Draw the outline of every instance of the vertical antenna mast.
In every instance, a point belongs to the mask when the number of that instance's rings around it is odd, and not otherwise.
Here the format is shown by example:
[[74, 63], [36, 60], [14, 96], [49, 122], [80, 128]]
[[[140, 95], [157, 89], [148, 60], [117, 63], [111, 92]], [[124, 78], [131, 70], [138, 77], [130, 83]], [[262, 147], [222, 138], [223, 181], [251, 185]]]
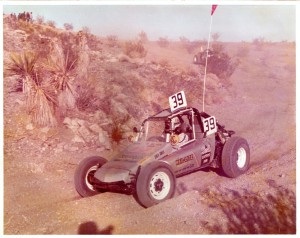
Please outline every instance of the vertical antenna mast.
[[210, 41], [212, 25], [212, 20], [214, 12], [217, 7], [217, 5], [212, 5], [211, 14], [210, 24], [208, 40], [207, 45], [206, 54], [205, 67], [204, 74], [203, 91], [203, 105], [202, 110], [204, 113], [205, 109], [205, 97], [206, 81], [207, 68], [208, 58], [208, 53], [210, 45]]

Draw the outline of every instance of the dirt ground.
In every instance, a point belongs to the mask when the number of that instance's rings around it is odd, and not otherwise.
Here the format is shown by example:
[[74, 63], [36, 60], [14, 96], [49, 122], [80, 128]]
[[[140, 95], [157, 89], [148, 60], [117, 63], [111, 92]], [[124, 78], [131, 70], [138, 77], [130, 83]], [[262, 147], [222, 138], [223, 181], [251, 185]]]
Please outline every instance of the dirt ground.
[[[4, 83], [4, 126], [5, 130], [4, 145], [4, 234], [84, 234], [88, 233], [99, 234], [227, 234], [231, 233], [248, 234], [271, 233], [296, 233], [295, 221], [296, 197], [296, 112], [295, 54], [287, 55], [283, 48], [276, 47], [277, 51], [272, 48], [267, 56], [256, 54], [252, 56], [235, 71], [231, 78], [230, 99], [217, 105], [206, 106], [207, 113], [215, 115], [217, 119], [229, 129], [235, 130], [237, 134], [247, 139], [251, 149], [251, 166], [248, 172], [235, 179], [227, 178], [217, 171], [211, 170], [200, 171], [178, 178], [175, 197], [158, 205], [145, 209], [137, 203], [133, 196], [124, 194], [107, 192], [88, 198], [81, 198], [74, 189], [73, 178], [75, 169], [80, 160], [90, 155], [99, 154], [109, 158], [109, 151], [98, 152], [87, 148], [73, 149], [51, 148], [51, 144], [45, 142], [48, 138], [43, 133], [37, 134], [28, 127], [25, 134], [21, 126], [25, 124], [26, 118], [21, 118], [16, 109], [25, 101], [21, 93], [10, 92]], [[66, 133], [64, 142], [67, 143], [68, 138]], [[62, 127], [61, 136], [65, 133]], [[279, 55], [283, 56], [279, 59], [275, 58]], [[294, 52], [293, 48], [287, 52]]]

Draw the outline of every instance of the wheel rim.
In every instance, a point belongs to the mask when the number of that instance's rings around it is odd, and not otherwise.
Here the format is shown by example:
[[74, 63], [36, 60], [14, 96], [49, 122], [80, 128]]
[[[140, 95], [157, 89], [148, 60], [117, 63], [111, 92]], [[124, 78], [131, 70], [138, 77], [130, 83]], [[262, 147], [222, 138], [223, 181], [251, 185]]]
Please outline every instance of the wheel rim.
[[237, 154], [237, 165], [239, 168], [243, 168], [245, 166], [247, 159], [246, 150], [242, 147], [238, 149]]
[[93, 191], [95, 191], [95, 189], [92, 182], [93, 178], [95, 173], [98, 168], [98, 165], [96, 165], [92, 167], [87, 171], [85, 179], [85, 183], [88, 188]]
[[150, 192], [151, 196], [157, 200], [161, 200], [167, 197], [168, 194], [170, 190], [171, 185], [171, 181], [167, 173], [159, 171], [160, 172], [156, 172], [152, 177], [150, 181]]

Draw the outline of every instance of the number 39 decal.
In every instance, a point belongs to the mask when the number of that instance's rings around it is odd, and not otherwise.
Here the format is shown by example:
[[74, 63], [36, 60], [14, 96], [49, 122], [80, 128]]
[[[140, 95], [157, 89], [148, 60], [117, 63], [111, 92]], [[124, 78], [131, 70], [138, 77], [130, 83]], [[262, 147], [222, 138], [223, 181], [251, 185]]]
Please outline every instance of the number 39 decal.
[[211, 116], [211, 117], [204, 119], [203, 120], [204, 133], [206, 133], [206, 135], [209, 135], [214, 133], [218, 131], [217, 130], [216, 120], [214, 116]]
[[185, 107], [187, 106], [187, 102], [185, 96], [184, 91], [181, 91], [169, 97], [169, 101], [170, 107], [172, 112], [180, 108]]

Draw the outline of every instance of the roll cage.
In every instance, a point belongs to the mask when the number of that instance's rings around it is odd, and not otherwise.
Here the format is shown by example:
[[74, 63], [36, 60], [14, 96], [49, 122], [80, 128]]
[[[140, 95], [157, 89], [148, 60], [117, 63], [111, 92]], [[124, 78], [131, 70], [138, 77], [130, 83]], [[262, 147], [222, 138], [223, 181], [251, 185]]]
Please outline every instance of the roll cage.
[[[185, 107], [187, 108], [182, 108], [177, 110], [173, 112], [171, 112], [170, 108], [165, 109], [152, 116], [149, 117], [142, 122], [141, 127], [139, 131], [135, 131], [139, 133], [138, 137], [141, 137], [142, 133], [143, 133], [147, 132], [147, 128], [145, 130], [145, 125], [147, 126], [147, 122], [152, 121], [158, 121], [171, 122], [170, 130], [166, 131], [166, 127], [164, 133], [165, 131], [166, 137], [165, 142], [169, 142], [169, 137], [172, 132], [174, 132], [175, 124], [174, 126], [173, 120], [174, 118], [179, 117], [186, 116], [187, 119], [188, 117], [188, 122], [191, 129], [189, 132], [189, 136], [190, 140], [185, 144], [188, 144], [194, 141], [198, 138], [205, 138], [207, 137], [207, 133], [205, 132], [204, 127], [203, 120], [210, 117], [210, 115], [204, 112], [199, 112], [196, 108], [190, 107]], [[217, 127], [221, 132], [225, 132], [229, 133], [223, 128], [225, 127], [221, 125], [217, 122], [216, 123]]]

